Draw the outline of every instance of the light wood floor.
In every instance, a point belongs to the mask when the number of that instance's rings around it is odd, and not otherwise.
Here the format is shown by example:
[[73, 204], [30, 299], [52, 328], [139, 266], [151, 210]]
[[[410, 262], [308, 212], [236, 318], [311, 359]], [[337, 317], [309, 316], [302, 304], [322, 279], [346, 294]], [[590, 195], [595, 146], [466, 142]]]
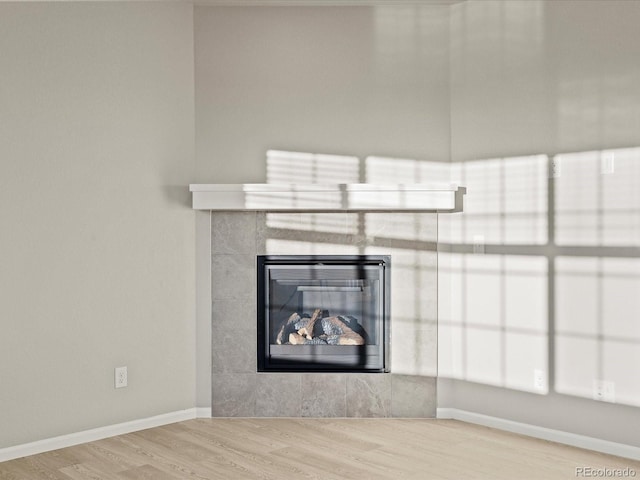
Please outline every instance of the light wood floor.
[[640, 462], [632, 461], [451, 420], [379, 419], [197, 419], [160, 427], [1, 463], [0, 476], [1, 480], [78, 479], [150, 479], [154, 480], [183, 479], [323, 479], [347, 480], [382, 479], [412, 480], [435, 479], [463, 480], [468, 479], [576, 479], [576, 467], [632, 468], [640, 479]]

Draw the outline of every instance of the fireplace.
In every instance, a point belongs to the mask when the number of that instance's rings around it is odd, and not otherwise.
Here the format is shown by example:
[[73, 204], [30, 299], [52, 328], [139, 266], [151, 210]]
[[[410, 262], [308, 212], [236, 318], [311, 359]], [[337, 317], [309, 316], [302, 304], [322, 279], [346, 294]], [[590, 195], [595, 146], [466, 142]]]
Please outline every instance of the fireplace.
[[[434, 417], [436, 409], [437, 339], [437, 255], [438, 213], [451, 212], [461, 209], [463, 190], [453, 186], [434, 188], [427, 186], [321, 185], [191, 185], [194, 209], [210, 213], [197, 215], [198, 296], [197, 309], [198, 346], [197, 369], [199, 405], [211, 404], [213, 417]], [[274, 322], [289, 318], [293, 313], [267, 311], [269, 278], [261, 264], [261, 296], [256, 295], [258, 254], [278, 262], [283, 259], [302, 260], [293, 253], [311, 257], [311, 264], [331, 263], [318, 255], [356, 254], [367, 251], [373, 267], [380, 268], [380, 263], [372, 255], [391, 256], [393, 291], [389, 296], [389, 263], [385, 263], [384, 273], [374, 275], [384, 285], [378, 294], [383, 300], [382, 346], [378, 343], [375, 362], [354, 361], [337, 365], [334, 359], [325, 359], [321, 368], [317, 358], [288, 361], [275, 347], [296, 347], [302, 352], [308, 345], [280, 345], [271, 335], [265, 326], [267, 320]], [[328, 310], [328, 315], [344, 316], [349, 314], [331, 312], [333, 307], [313, 306], [296, 313], [311, 315], [317, 309]], [[258, 315], [261, 319], [260, 332], [255, 328]], [[327, 203], [327, 196], [341, 201]], [[419, 190], [425, 195], [417, 199]], [[372, 271], [364, 279], [371, 279]]]
[[297, 372], [303, 371], [336, 372], [389, 372], [389, 361], [390, 256], [339, 255], [335, 256], [257, 256], [258, 371]]

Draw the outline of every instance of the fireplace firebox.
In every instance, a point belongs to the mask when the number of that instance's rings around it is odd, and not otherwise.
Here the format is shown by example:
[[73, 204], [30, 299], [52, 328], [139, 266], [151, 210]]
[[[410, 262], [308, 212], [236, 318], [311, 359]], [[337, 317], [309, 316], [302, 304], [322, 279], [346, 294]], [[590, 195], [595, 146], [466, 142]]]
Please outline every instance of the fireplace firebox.
[[258, 302], [258, 371], [297, 372], [303, 371], [334, 372], [389, 372], [390, 256], [354, 255], [331, 256], [257, 256]]

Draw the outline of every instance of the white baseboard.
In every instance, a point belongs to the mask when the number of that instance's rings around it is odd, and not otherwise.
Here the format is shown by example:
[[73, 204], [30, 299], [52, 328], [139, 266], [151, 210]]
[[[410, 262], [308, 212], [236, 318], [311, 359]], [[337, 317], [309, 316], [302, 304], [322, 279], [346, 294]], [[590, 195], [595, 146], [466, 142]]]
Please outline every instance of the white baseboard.
[[[0, 449], [0, 462], [46, 452], [84, 443], [155, 427], [196, 418], [202, 409], [192, 408], [168, 413], [146, 418], [88, 430], [33, 442]], [[209, 408], [209, 417], [212, 415]]]
[[508, 420], [453, 408], [437, 408], [437, 419], [453, 419], [515, 433], [595, 451], [636, 460], [640, 460], [640, 447], [632, 446], [566, 432]]
[[196, 410], [196, 418], [211, 418], [212, 416], [212, 411], [211, 407], [198, 407], [194, 410]]
[[[199, 407], [155, 416], [51, 438], [25, 444], [0, 449], [0, 462], [14, 459], [124, 434], [196, 418], [211, 418], [211, 408], [205, 408]], [[636, 460], [640, 460], [640, 448], [632, 446], [575, 434], [517, 422], [453, 408], [437, 408], [437, 419], [453, 419], [560, 443]]]

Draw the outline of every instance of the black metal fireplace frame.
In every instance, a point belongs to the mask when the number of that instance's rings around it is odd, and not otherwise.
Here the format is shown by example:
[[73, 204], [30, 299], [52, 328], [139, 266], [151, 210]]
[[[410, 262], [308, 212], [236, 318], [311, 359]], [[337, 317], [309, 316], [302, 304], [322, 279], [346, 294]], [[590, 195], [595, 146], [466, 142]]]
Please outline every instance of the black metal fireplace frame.
[[[391, 256], [387, 255], [262, 255], [257, 258], [257, 372], [344, 372], [377, 373], [389, 372], [390, 348], [390, 281]], [[269, 279], [268, 278], [268, 265], [287, 265], [298, 266], [306, 264], [310, 265], [359, 266], [364, 267], [376, 266], [381, 267], [380, 298], [382, 302], [381, 315], [382, 336], [379, 340], [380, 345], [344, 346], [318, 345], [297, 345], [293, 348], [302, 354], [300, 359], [290, 355], [290, 360], [279, 356], [273, 359], [270, 353], [270, 340], [267, 333], [270, 329], [267, 304]], [[338, 362], [322, 362], [304, 360], [312, 354], [317, 354], [322, 358], [329, 359], [338, 350], [342, 354], [357, 359], [357, 364], [345, 365]], [[374, 365], [370, 364], [369, 358], [377, 358]], [[375, 351], [372, 357], [371, 351]]]

